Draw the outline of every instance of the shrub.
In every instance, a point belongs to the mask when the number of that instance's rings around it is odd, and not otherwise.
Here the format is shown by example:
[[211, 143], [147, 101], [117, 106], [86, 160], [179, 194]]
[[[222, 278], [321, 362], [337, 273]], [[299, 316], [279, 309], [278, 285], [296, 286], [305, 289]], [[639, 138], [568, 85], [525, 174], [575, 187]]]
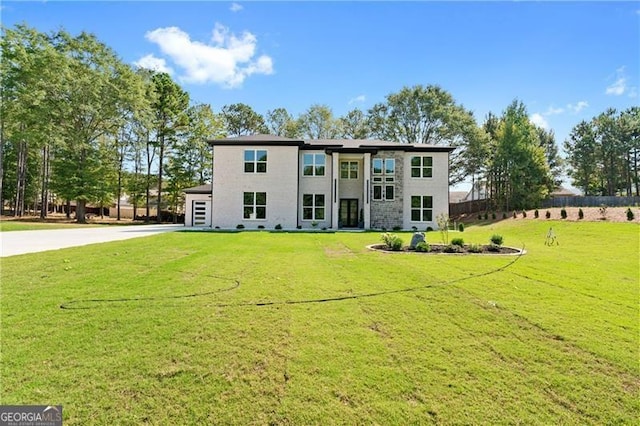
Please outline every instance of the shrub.
[[461, 247], [456, 245], [451, 244], [449, 245], [448, 245], [442, 250], [446, 253], [460, 253], [462, 252], [462, 248]]
[[449, 217], [446, 213], [441, 213], [436, 218], [438, 226], [441, 236], [443, 244], [448, 244], [448, 239], [449, 221]]
[[215, 228], [213, 228], [218, 230], [221, 228], [219, 226], [215, 226]]
[[567, 217], [567, 212], [565, 208], [563, 207], [560, 212], [561, 216], [562, 219], [566, 219]]
[[398, 251], [402, 249], [403, 242], [401, 238], [394, 234], [386, 233], [385, 233], [380, 236], [387, 247], [387, 248], [394, 251]]
[[488, 220], [488, 213], [485, 212], [484, 215], [484, 220]]
[[243, 229], [246, 227], [242, 224], [238, 224], [236, 227], [236, 229]]
[[514, 210], [512, 215], [515, 220], [517, 217], [517, 212]]
[[626, 216], [628, 221], [630, 221], [634, 220], [634, 214], [630, 207], [628, 208], [626, 212]]
[[480, 214], [478, 214], [477, 218], [478, 220], [482, 220], [482, 215]]
[[464, 232], [464, 230], [465, 228], [463, 223], [459, 223], [458, 228], [459, 232]]
[[493, 245], [497, 246], [501, 246], [503, 243], [503, 236], [502, 236], [499, 234], [495, 234], [491, 236], [490, 240]]
[[470, 253], [481, 253], [482, 251], [482, 247], [478, 244], [471, 244], [468, 249]]
[[583, 219], [584, 217], [584, 213], [582, 209], [580, 208], [579, 207], [578, 213], [578, 217], [579, 219]]
[[547, 210], [545, 214], [545, 216], [548, 220], [551, 216], [551, 214], [549, 210]]
[[282, 226], [281, 224], [277, 224], [275, 227], [275, 230], [282, 230]]
[[393, 229], [392, 227], [393, 231], [398, 231], [402, 230], [402, 227], [400, 226], [396, 226], [398, 225], [394, 226]]
[[465, 246], [464, 245], [464, 241], [463, 238], [456, 237], [451, 240], [451, 244], [454, 245], [461, 247]]
[[523, 210], [522, 213], [522, 217], [525, 218], [527, 217], [527, 214], [525, 210]]
[[412, 226], [412, 231], [415, 232], [419, 229], [415, 226]]
[[539, 218], [539, 212], [537, 208], [534, 212], [534, 218], [537, 218], [535, 219]]
[[297, 225], [296, 229], [297, 228], [298, 229], [302, 229], [302, 226], [301, 225]]
[[433, 228], [429, 226], [429, 227], [426, 228], [426, 232], [432, 232], [433, 230]]
[[494, 212], [492, 212], [492, 220], [495, 220], [496, 218], [496, 213]]
[[502, 217], [502, 219], [506, 219], [507, 217], [507, 216], [506, 212], [503, 212]]
[[259, 224], [258, 229], [265, 229], [265, 226], [264, 225], [260, 225]]
[[418, 243], [415, 248], [415, 251], [420, 252], [429, 252], [430, 250], [430, 246], [427, 242], [423, 241], [419, 243]]
[[322, 227], [321, 229], [324, 231], [328, 230], [327, 229], [327, 227]]

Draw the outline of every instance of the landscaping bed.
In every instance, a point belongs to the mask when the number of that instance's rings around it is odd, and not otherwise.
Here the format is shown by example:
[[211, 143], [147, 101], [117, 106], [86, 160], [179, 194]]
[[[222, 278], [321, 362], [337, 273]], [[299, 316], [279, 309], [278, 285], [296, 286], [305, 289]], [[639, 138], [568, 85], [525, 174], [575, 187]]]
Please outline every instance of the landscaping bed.
[[406, 252], [422, 254], [484, 254], [493, 255], [497, 254], [502, 255], [508, 255], [525, 254], [524, 250], [512, 247], [487, 245], [479, 245], [472, 249], [471, 245], [458, 246], [439, 244], [429, 244], [429, 251], [418, 251], [407, 246], [404, 247], [400, 250], [390, 250], [386, 244], [375, 244], [367, 247], [373, 250], [394, 253], [408, 253]]

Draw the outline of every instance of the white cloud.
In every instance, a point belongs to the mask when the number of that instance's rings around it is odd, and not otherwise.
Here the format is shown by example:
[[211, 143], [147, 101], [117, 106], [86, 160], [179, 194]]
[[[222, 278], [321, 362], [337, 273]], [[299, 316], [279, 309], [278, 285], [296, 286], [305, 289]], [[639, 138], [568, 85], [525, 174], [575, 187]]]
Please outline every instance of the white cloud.
[[538, 113], [535, 113], [531, 115], [530, 119], [533, 124], [544, 129], [549, 129], [549, 125], [543, 115]]
[[617, 69], [616, 72], [615, 81], [606, 88], [605, 94], [610, 95], [619, 96], [624, 94], [628, 90], [627, 83], [627, 78], [625, 72], [625, 68], [624, 66]]
[[350, 105], [356, 103], [360, 103], [365, 102], [366, 98], [366, 96], [364, 95], [359, 95], [349, 100], [348, 104]]
[[158, 72], [162, 72], [167, 73], [172, 75], [174, 72], [172, 68], [167, 65], [165, 59], [158, 58], [151, 54], [145, 56], [134, 62], [134, 65], [140, 68], [144, 68]]
[[246, 78], [254, 74], [263, 74], [268, 75], [273, 73], [273, 61], [268, 55], [261, 55], [255, 59], [257, 40], [252, 33], [245, 31], [239, 37], [220, 24], [216, 23], [212, 33], [211, 44], [192, 40], [188, 34], [177, 27], [170, 27], [160, 28], [147, 32], [145, 36], [148, 40], [157, 44], [162, 52], [170, 58], [183, 71], [179, 78], [188, 83], [203, 84], [212, 82], [228, 88], [240, 87]]
[[564, 110], [563, 108], [555, 108], [552, 106], [551, 105], [543, 115], [547, 116], [552, 115], [556, 115], [561, 114], [565, 111]]
[[243, 8], [243, 6], [239, 4], [234, 2], [235, 3], [232, 3], [230, 7], [230, 11], [234, 12], [238, 12], [242, 10]]
[[573, 114], [577, 114], [589, 106], [589, 103], [586, 101], [580, 101], [575, 104], [567, 104], [567, 109], [573, 113]]

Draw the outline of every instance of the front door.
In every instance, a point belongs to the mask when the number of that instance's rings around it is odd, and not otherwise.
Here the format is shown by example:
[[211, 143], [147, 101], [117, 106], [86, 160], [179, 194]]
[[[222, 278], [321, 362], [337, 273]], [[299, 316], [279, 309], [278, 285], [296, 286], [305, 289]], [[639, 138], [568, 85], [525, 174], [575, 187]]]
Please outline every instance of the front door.
[[358, 227], [359, 214], [358, 209], [358, 199], [340, 199], [340, 220], [343, 227], [353, 228]]

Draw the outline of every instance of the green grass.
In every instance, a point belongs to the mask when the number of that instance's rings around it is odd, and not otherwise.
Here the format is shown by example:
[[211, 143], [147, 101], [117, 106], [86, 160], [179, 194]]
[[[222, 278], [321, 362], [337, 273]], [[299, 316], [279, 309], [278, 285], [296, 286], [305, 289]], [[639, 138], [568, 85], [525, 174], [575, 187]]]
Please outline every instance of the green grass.
[[[490, 235], [500, 233], [508, 246], [526, 246], [528, 253], [513, 263], [514, 257], [390, 254], [367, 251], [365, 245], [379, 242], [379, 234], [195, 233], [185, 232], [2, 259], [0, 404], [63, 404], [66, 424], [369, 424], [633, 424], [640, 415], [638, 225], [626, 223], [508, 222], [480, 227], [468, 227], [462, 235], [467, 243], [488, 243]], [[283, 303], [399, 290], [421, 286], [417, 290], [320, 303]], [[544, 246], [545, 234], [552, 224], [561, 246]], [[148, 299], [96, 303], [91, 299]], [[429, 242], [439, 242], [439, 233], [428, 233]], [[83, 309], [60, 310], [62, 304]], [[177, 298], [197, 293], [210, 294]]]
[[51, 223], [43, 222], [2, 220], [0, 223], [0, 231], [3, 232], [17, 231], [34, 230], [59, 229], [85, 227], [90, 227], [95, 225], [64, 223], [63, 222], [57, 223]]

